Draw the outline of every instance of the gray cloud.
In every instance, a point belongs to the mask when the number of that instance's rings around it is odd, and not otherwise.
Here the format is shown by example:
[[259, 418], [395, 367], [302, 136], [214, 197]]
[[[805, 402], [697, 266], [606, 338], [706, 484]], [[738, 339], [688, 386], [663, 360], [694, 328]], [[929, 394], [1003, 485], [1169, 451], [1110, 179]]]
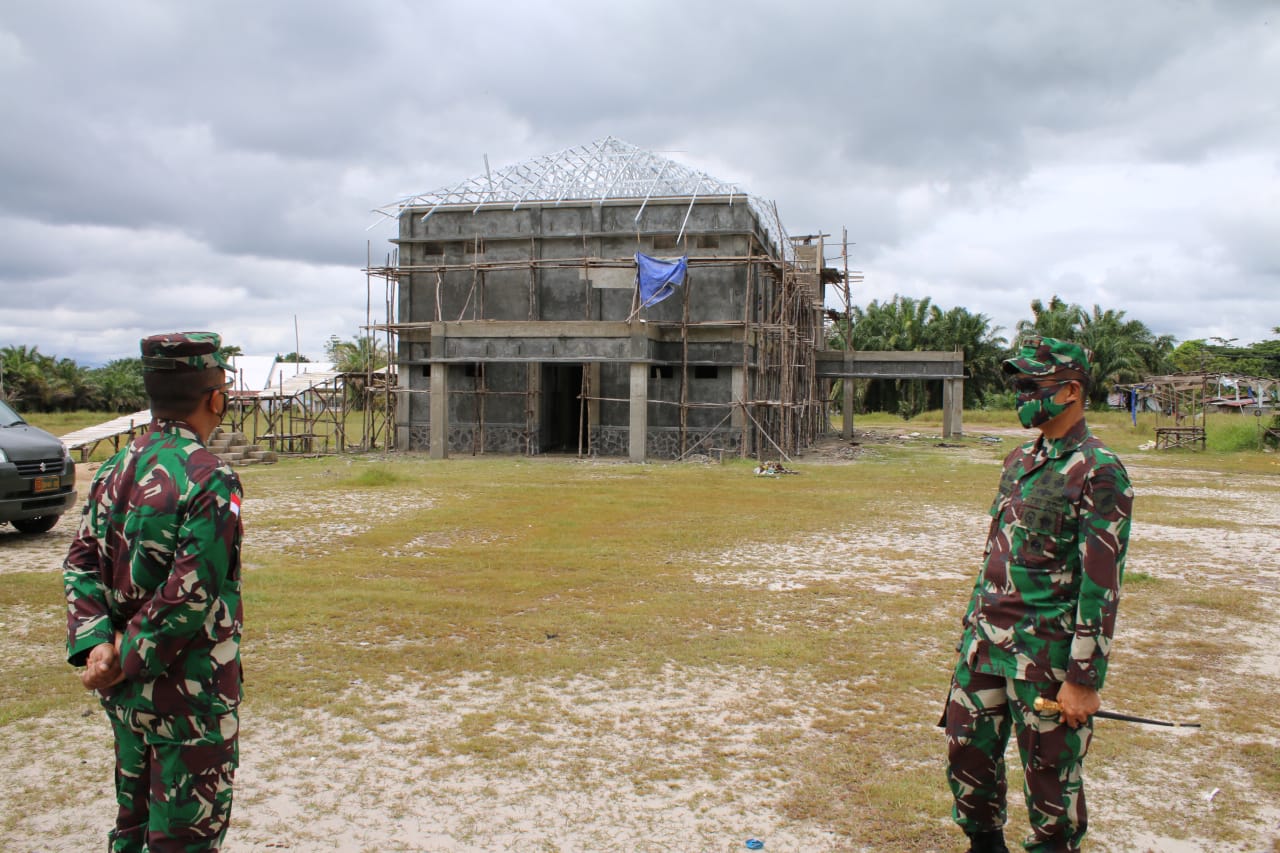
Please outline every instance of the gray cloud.
[[[292, 351], [294, 314], [313, 357], [330, 334], [350, 337], [364, 318], [366, 251], [381, 262], [392, 228], [374, 223], [370, 208], [481, 173], [486, 153], [494, 169], [612, 134], [773, 198], [792, 233], [850, 233], [853, 266], [866, 269], [865, 299], [912, 294], [986, 313], [1009, 330], [1035, 297], [1103, 304], [1182, 339], [1234, 328], [1242, 339], [1260, 339], [1279, 323], [1274, 203], [1280, 182], [1273, 140], [1280, 138], [1278, 18], [1271, 3], [1160, 2], [1059, 4], [818, 2], [792, 12], [762, 1], [654, 0], [644, 3], [435, 2], [170, 4], [137, 0], [107, 4], [80, 2], [17, 5], [0, 25], [0, 103], [9, 119], [0, 133], [0, 343], [39, 343], [44, 351], [96, 361], [129, 354], [144, 332], [185, 326], [219, 327], [249, 352]], [[52, 300], [58, 324], [40, 324], [37, 312]]]

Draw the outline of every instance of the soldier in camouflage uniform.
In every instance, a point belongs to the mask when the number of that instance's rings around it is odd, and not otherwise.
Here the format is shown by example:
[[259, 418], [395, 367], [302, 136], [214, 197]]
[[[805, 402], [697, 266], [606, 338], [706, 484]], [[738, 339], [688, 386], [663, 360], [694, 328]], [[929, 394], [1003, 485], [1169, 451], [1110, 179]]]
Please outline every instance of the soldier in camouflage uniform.
[[141, 342], [144, 377], [154, 419], [150, 429], [104, 463], [92, 482], [77, 535], [64, 564], [64, 585], [68, 607], [68, 661], [84, 668], [83, 685], [97, 692], [115, 733], [117, 814], [108, 849], [115, 851], [211, 851], [219, 848], [230, 820], [233, 773], [238, 764], [238, 707], [241, 697], [241, 485], [232, 470], [204, 446], [227, 408], [226, 362], [216, 333], [185, 333], [148, 337]]
[[[1081, 767], [1092, 736], [1091, 715], [1098, 710], [1115, 623], [1130, 525], [1133, 494], [1124, 465], [1088, 429], [1083, 411], [1090, 370], [1088, 351], [1074, 343], [1035, 336], [1023, 341], [1018, 355], [1004, 363], [1005, 372], [1013, 377], [1021, 423], [1042, 433], [1007, 456], [999, 489], [990, 511], [992, 519], [984, 557], [963, 622], [964, 628], [945, 718], [948, 747], [948, 779], [954, 798], [953, 818], [969, 837], [971, 853], [1003, 853], [1006, 806], [1005, 750], [1012, 726], [1025, 772], [1024, 788], [1032, 832], [1022, 846], [1031, 851], [1078, 851], [1087, 826]], [[1039, 696], [1058, 700], [1062, 715], [1040, 714], [1032, 707]]]

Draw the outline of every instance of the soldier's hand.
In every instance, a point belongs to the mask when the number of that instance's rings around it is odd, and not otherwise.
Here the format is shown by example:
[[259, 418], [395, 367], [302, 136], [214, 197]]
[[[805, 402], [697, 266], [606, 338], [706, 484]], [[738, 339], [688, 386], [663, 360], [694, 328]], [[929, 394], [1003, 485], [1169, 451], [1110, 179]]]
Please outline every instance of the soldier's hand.
[[81, 675], [82, 684], [86, 689], [95, 690], [106, 688], [118, 683], [124, 679], [124, 673], [120, 666], [118, 651], [113, 641], [96, 645], [89, 653], [85, 669]]
[[1099, 692], [1092, 688], [1070, 682], [1064, 682], [1060, 688], [1056, 700], [1061, 708], [1061, 719], [1074, 729], [1086, 723], [1090, 717], [1102, 707]]

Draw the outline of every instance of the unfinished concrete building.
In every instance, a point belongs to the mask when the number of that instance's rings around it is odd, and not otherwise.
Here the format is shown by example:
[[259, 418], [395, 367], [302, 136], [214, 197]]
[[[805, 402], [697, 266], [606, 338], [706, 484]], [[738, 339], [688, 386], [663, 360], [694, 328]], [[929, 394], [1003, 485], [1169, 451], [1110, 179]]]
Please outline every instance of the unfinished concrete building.
[[[582, 147], [482, 174], [454, 186], [400, 200], [382, 210], [399, 221], [396, 256], [369, 272], [388, 281], [389, 332], [399, 378], [396, 400], [397, 447], [443, 457], [452, 454], [558, 452], [644, 458], [681, 458], [696, 453], [775, 457], [799, 452], [827, 427], [824, 389], [815, 367], [815, 352], [823, 347], [821, 238], [790, 240], [772, 204], [719, 180], [611, 137]], [[637, 254], [660, 258], [688, 257], [684, 282], [664, 288], [662, 299], [641, 297], [637, 284]]]

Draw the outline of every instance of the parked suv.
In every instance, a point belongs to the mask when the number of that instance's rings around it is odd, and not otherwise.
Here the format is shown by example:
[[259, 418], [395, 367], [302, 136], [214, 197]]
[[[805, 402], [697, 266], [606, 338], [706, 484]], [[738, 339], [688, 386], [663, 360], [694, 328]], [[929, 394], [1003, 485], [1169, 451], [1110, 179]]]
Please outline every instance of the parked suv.
[[51, 529], [61, 515], [71, 509], [76, 499], [74, 461], [58, 438], [47, 432], [27, 424], [9, 405], [0, 400], [0, 524], [7, 522], [23, 533], [42, 533]]

